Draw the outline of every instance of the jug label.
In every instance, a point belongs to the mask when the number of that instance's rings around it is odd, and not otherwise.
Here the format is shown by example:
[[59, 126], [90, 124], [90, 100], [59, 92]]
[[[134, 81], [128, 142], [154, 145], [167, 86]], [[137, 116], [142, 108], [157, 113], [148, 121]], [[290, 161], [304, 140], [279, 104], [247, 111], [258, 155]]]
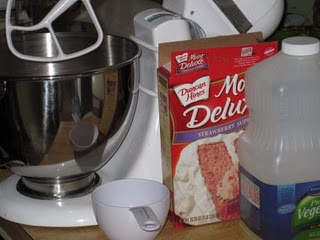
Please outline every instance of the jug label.
[[290, 239], [297, 240], [320, 239], [320, 181], [280, 185], [272, 185], [266, 184], [256, 178], [249, 173], [244, 168], [240, 167], [240, 216], [250, 229], [263, 239], [269, 240], [279, 239], [283, 240]]

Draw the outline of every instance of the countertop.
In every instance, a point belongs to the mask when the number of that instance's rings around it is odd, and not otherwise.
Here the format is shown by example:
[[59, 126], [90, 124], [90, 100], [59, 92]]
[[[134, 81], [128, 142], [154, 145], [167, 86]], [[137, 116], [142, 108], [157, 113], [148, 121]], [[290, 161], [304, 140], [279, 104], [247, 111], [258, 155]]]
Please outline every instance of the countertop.
[[[194, 227], [189, 227], [181, 229], [176, 229], [169, 220], [156, 240], [215, 240], [213, 239], [222, 240], [257, 240], [259, 239], [248, 230], [241, 220], [234, 220], [222, 223], [217, 223]], [[99, 228], [98, 226], [84, 227], [66, 228], [44, 227], [39, 227], [16, 224], [0, 218], [0, 226], [13, 240], [66, 240], [88, 240], [92, 239], [97, 240], [108, 240], [104, 234]], [[0, 181], [10, 175], [9, 170], [0, 169]]]

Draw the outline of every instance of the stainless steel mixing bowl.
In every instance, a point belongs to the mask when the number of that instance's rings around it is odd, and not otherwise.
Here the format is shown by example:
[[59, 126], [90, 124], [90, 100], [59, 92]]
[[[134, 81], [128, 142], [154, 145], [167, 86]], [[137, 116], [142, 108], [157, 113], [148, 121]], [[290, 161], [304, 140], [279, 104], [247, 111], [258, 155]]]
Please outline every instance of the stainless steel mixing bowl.
[[[5, 37], [1, 37], [0, 46], [0, 164], [8, 167], [16, 174], [22, 177], [17, 188], [22, 193], [37, 198], [57, 198], [78, 196], [89, 192], [99, 183], [99, 177], [95, 172], [109, 161], [121, 145], [128, 131], [134, 114], [137, 101], [138, 76], [137, 67], [140, 50], [135, 43], [127, 39], [110, 35], [106, 35], [102, 44], [97, 50], [76, 59], [54, 63], [40, 63], [21, 60], [12, 55], [5, 42]], [[53, 56], [55, 51], [50, 34], [44, 33], [19, 35], [15, 40], [16, 47], [23, 53], [40, 56]], [[95, 42], [95, 37], [83, 34], [69, 33], [60, 33], [58, 38], [65, 51], [70, 52], [76, 51]]]

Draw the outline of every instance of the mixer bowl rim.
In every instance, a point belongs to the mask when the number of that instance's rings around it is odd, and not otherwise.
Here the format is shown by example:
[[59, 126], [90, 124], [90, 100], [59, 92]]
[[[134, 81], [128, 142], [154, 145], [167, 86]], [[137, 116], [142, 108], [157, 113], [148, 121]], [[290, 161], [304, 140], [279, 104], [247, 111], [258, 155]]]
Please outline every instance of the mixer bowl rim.
[[[26, 68], [31, 69], [36, 69], [34, 74], [26, 73], [25, 76], [22, 72], [18, 74], [13, 71], [7, 72], [7, 66], [3, 65], [0, 58], [0, 81], [33, 81], [56, 80], [62, 80], [66, 78], [83, 77], [102, 73], [118, 69], [137, 61], [137, 59], [141, 56], [142, 52], [141, 47], [129, 38], [111, 34], [104, 34], [103, 42], [97, 49], [78, 58], [57, 62], [35, 62], [23, 60], [18, 58], [11, 53], [7, 47], [5, 42], [5, 48], [1, 47], [5, 41], [6, 37], [1, 37], [0, 53], [6, 51], [7, 56], [4, 57], [6, 64], [13, 64], [17, 67], [26, 65]], [[104, 63], [96, 67], [88, 67], [78, 66], [90, 62], [100, 62], [96, 59], [101, 56], [102, 58], [107, 59], [109, 53], [104, 45], [111, 41], [118, 41], [116, 42], [124, 41], [127, 45], [129, 47], [134, 49], [128, 58], [122, 59], [114, 64], [115, 63], [110, 64]], [[69, 32], [60, 32], [56, 34], [58, 38], [74, 38], [76, 42], [80, 38], [95, 38], [96, 36], [91, 33]], [[38, 68], [55, 68], [57, 69], [65, 65], [67, 69], [69, 65], [77, 65], [73, 71], [63, 71], [57, 74], [45, 74], [39, 73]], [[33, 33], [31, 34], [27, 34], [23, 37], [31, 40], [35, 39], [38, 40], [40, 35], [43, 39], [43, 36], [51, 35], [48, 33]]]

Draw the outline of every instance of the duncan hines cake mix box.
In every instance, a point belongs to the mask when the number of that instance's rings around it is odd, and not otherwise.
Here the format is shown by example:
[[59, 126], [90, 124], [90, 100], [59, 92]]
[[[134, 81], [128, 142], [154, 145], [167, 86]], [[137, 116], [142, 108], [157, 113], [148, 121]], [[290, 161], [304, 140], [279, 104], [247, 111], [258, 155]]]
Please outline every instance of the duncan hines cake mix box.
[[170, 189], [172, 193], [170, 218], [176, 226], [199, 225], [235, 219], [239, 218], [239, 172], [237, 150], [237, 140], [248, 122], [248, 111], [245, 99], [245, 72], [247, 68], [275, 54], [278, 49], [278, 42], [245, 44], [235, 46], [203, 48], [175, 51], [171, 52], [171, 63], [165, 65], [158, 68], [159, 86], [159, 99], [161, 142], [163, 165], [164, 182]]

